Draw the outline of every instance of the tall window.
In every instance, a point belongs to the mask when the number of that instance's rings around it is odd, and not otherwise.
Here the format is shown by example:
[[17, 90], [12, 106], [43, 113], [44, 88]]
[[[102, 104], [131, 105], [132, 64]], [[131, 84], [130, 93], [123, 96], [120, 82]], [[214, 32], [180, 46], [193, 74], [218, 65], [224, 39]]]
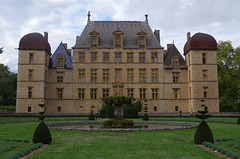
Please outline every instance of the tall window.
[[127, 96], [129, 96], [133, 97], [134, 95], [134, 89], [132, 88], [127, 88]]
[[152, 91], [152, 99], [158, 99], [158, 88], [153, 88]]
[[115, 69], [115, 82], [121, 82], [121, 69]]
[[81, 88], [78, 88], [78, 99], [84, 99], [85, 97], [85, 89]]
[[178, 88], [173, 88], [173, 95], [174, 99], [179, 99], [180, 97], [180, 89]]
[[121, 39], [120, 35], [116, 35], [115, 38], [115, 47], [120, 47], [121, 45]]
[[28, 87], [28, 98], [32, 98], [32, 94], [33, 88], [32, 87]]
[[134, 69], [127, 69], [127, 82], [132, 83], [133, 83], [134, 79]]
[[65, 59], [64, 55], [58, 55], [57, 58], [57, 67], [62, 68], [64, 67], [65, 63]]
[[178, 72], [174, 72], [172, 73], [173, 79], [173, 83], [178, 83], [179, 81], [179, 77], [180, 73]]
[[191, 63], [190, 54], [188, 54], [188, 65], [192, 64]]
[[188, 74], [188, 79], [190, 83], [191, 80], [191, 71], [189, 69]]
[[121, 61], [121, 53], [115, 53], [115, 61], [116, 63], [120, 63]]
[[109, 61], [109, 53], [103, 53], [103, 61], [104, 63], [108, 63]]
[[158, 62], [157, 53], [151, 53], [151, 62], [153, 63], [157, 63]]
[[146, 97], [146, 89], [145, 88], [141, 88], [140, 90], [139, 88], [139, 92], [140, 94], [139, 95], [140, 99], [145, 99]]
[[33, 79], [33, 70], [29, 70], [28, 77], [29, 81], [32, 81]]
[[96, 52], [92, 52], [91, 55], [91, 62], [97, 62], [97, 53]]
[[33, 53], [30, 53], [29, 56], [29, 64], [33, 64], [34, 62], [34, 58]]
[[63, 77], [64, 73], [60, 72], [62, 73], [58, 72], [60, 73], [57, 73], [57, 82], [63, 82]]
[[81, 82], [85, 82], [85, 69], [79, 69], [78, 78], [80, 83]]
[[154, 111], [157, 111], [157, 106], [154, 106]]
[[96, 83], [97, 81], [97, 69], [91, 69], [91, 76], [90, 77], [91, 83]]
[[30, 106], [27, 107], [27, 112], [32, 112], [32, 107]]
[[109, 81], [109, 69], [103, 69], [103, 81], [104, 83], [108, 83]]
[[145, 36], [139, 36], [139, 46], [145, 46]]
[[63, 88], [58, 88], [56, 89], [57, 93], [57, 99], [63, 99]]
[[133, 63], [133, 53], [127, 53], [127, 63]]
[[109, 95], [109, 90], [111, 89], [105, 88], [107, 89], [103, 89], [103, 97], [108, 97]]
[[191, 87], [189, 87], [189, 97], [191, 100], [192, 96]]
[[79, 53], [79, 61], [80, 63], [84, 63], [85, 61], [85, 53], [81, 53], [83, 52]]
[[139, 53], [139, 62], [141, 63], [145, 63], [145, 53]]
[[202, 56], [202, 64], [206, 64], [206, 53], [203, 53]]
[[151, 72], [151, 77], [152, 81], [150, 82], [154, 83], [158, 82], [158, 69], [152, 69]]
[[206, 81], [207, 79], [207, 70], [203, 70], [203, 81]]
[[208, 98], [208, 87], [203, 87], [203, 98]]
[[97, 99], [97, 89], [96, 88], [92, 88], [91, 90], [90, 88], [90, 98], [93, 99]]
[[171, 58], [171, 61], [172, 67], [179, 67], [179, 58], [175, 56]]
[[59, 112], [61, 112], [61, 107], [59, 105], [57, 108], [58, 113]]
[[97, 46], [97, 36], [91, 36], [91, 46]]
[[139, 82], [146, 82], [146, 69], [139, 69]]

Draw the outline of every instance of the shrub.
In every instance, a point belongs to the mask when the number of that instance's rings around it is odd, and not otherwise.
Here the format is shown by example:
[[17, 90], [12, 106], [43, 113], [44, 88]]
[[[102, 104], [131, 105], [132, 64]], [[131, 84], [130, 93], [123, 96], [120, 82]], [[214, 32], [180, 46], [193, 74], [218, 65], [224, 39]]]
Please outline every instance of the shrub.
[[113, 106], [105, 105], [103, 108], [103, 110], [102, 108], [100, 113], [103, 118], [113, 118], [114, 117], [114, 113], [115, 109]]
[[237, 122], [237, 124], [240, 124], [240, 115]]
[[95, 120], [95, 117], [92, 112], [89, 117], [89, 120]]
[[145, 113], [143, 117], [144, 122], [145, 121], [148, 121], [149, 119], [149, 117], [147, 113]]
[[205, 141], [212, 143], [214, 143], [214, 140], [212, 132], [208, 125], [205, 121], [202, 121], [199, 125], [195, 133], [194, 139], [194, 143], [197, 144], [201, 144]]
[[133, 120], [105, 120], [103, 123], [103, 127], [106, 128], [131, 128], [135, 125], [134, 124]]
[[142, 102], [143, 101], [139, 100], [136, 102], [132, 104], [135, 105], [137, 108], [139, 113], [140, 111], [141, 113], [142, 107]]
[[33, 138], [33, 142], [36, 143], [50, 144], [51, 140], [52, 142], [52, 137], [50, 132], [46, 124], [42, 121], [41, 121], [39, 125], [37, 127], [34, 133]]
[[138, 107], [137, 109], [136, 105], [132, 104], [124, 104], [124, 117], [127, 118], [138, 118]]

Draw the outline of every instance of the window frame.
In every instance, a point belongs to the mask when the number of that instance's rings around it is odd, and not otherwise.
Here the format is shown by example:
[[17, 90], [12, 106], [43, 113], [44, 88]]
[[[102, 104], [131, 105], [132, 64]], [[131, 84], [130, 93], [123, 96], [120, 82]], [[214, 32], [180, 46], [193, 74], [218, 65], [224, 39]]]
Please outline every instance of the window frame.
[[151, 69], [151, 82], [154, 83], [158, 83], [158, 71], [159, 73], [158, 69]]
[[158, 53], [151, 53], [151, 63], [158, 63]]
[[[85, 69], [77, 69], [79, 70], [78, 73], [78, 82], [80, 83], [84, 83], [86, 79], [85, 78]], [[81, 79], [81, 80], [80, 81], [80, 79]]]
[[78, 88], [78, 99], [85, 99], [85, 88]]
[[28, 71], [28, 81], [33, 81], [33, 70], [31, 69], [29, 70]]
[[93, 83], [97, 83], [97, 69], [90, 69], [90, 82]]
[[134, 98], [134, 88], [127, 88], [127, 96], [129, 96], [130, 98], [130, 96]]
[[63, 99], [63, 97], [64, 89], [62, 88], [56, 88], [56, 98], [59, 99]]
[[85, 63], [85, 52], [80, 52], [79, 55], [79, 63]]
[[173, 99], [180, 99], [180, 88], [173, 88]]
[[61, 83], [64, 81], [64, 72], [56, 72], [57, 76], [56, 82]]
[[134, 69], [130, 68], [128, 69], [127, 70], [127, 82], [129, 83], [133, 83], [134, 81]]
[[121, 63], [122, 61], [121, 52], [115, 52], [115, 63]]
[[208, 80], [207, 75], [207, 70], [202, 70], [202, 79], [203, 81], [207, 81]]
[[33, 87], [28, 87], [28, 99], [32, 99], [33, 97]]
[[90, 91], [90, 99], [97, 99], [97, 88], [91, 88]]
[[159, 97], [159, 88], [152, 88], [152, 99], [158, 99]]
[[29, 64], [34, 64], [34, 53], [29, 53]]
[[139, 99], [146, 99], [146, 88], [139, 88]]
[[96, 63], [97, 61], [97, 52], [91, 52], [91, 63]]
[[61, 54], [57, 56], [57, 60], [56, 67], [59, 68], [64, 68], [65, 64], [65, 56]]
[[207, 53], [202, 53], [202, 64], [206, 64], [207, 62]]
[[109, 82], [110, 76], [110, 69], [104, 69], [102, 70], [103, 74], [102, 77], [103, 75], [103, 83], [109, 83], [110, 81]]
[[134, 61], [134, 54], [132, 52], [128, 52], [127, 55], [127, 63], [133, 63]]
[[146, 83], [147, 79], [146, 80], [146, 75], [147, 73], [145, 68], [143, 69], [139, 69], [139, 82], [142, 83]]
[[105, 97], [107, 97], [111, 94], [109, 94], [110, 90], [109, 88], [103, 88], [102, 91], [103, 94], [102, 95], [103, 99]]
[[175, 83], [179, 83], [180, 81], [180, 72], [172, 72], [173, 81], [171, 82]]
[[208, 98], [208, 87], [203, 87], [203, 98]]
[[[115, 69], [115, 82], [117, 83], [121, 83], [122, 81], [122, 69]], [[118, 71], [120, 72], [117, 72]]]
[[171, 66], [174, 68], [179, 68], [180, 67], [179, 64], [179, 57], [178, 56], [174, 56], [172, 57], [171, 58]]
[[104, 52], [103, 55], [103, 63], [109, 63], [110, 62], [109, 58], [110, 60], [109, 55], [111, 53], [107, 52]]
[[145, 63], [146, 61], [146, 53], [144, 52], [140, 52], [139, 55], [139, 63]]

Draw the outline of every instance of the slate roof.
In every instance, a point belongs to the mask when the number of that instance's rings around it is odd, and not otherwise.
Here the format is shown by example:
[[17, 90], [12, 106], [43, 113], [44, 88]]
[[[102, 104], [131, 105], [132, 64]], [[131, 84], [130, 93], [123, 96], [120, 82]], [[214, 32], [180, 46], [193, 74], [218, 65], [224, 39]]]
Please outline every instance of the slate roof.
[[123, 46], [125, 48], [134, 48], [138, 47], [137, 38], [137, 33], [143, 31], [147, 33], [147, 48], [162, 48], [162, 47], [151, 29], [148, 23], [143, 21], [89, 21], [85, 27], [80, 37], [76, 42], [75, 46], [72, 47], [75, 48], [88, 48], [89, 46], [89, 42], [90, 38], [89, 33], [90, 33], [95, 30], [95, 31], [99, 33], [99, 43], [98, 47], [100, 48], [109, 47], [113, 47], [113, 32], [118, 30], [118, 29], [124, 33]]
[[186, 64], [186, 62], [178, 50], [175, 46], [174, 44], [167, 44], [167, 51], [164, 55], [164, 67], [167, 68], [172, 68], [171, 63], [171, 58], [174, 56], [178, 56], [179, 58], [179, 64], [180, 68], [184, 68], [187, 67]]
[[64, 55], [65, 59], [65, 64], [64, 68], [72, 68], [72, 58], [70, 54], [67, 50], [62, 42], [61, 42], [56, 50], [50, 59], [50, 62], [49, 67], [52, 68], [56, 68], [57, 60], [57, 56], [60, 55]]

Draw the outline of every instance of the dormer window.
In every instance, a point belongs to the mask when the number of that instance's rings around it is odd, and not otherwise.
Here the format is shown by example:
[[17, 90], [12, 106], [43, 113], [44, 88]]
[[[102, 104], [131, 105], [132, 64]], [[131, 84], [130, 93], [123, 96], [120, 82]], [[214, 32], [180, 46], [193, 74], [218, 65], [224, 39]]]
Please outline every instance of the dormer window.
[[58, 55], [57, 58], [57, 68], [63, 68], [65, 64], [65, 59], [64, 55]]
[[177, 56], [173, 56], [171, 59], [171, 63], [172, 67], [177, 68], [179, 67], [179, 57]]
[[144, 31], [140, 31], [142, 32], [137, 33], [138, 39], [138, 46], [141, 47], [146, 47], [146, 35], [147, 35]]
[[98, 45], [99, 33], [94, 30], [94, 32], [93, 30], [90, 34], [89, 32], [90, 38], [90, 46], [93, 47], [98, 47]]
[[119, 28], [116, 29], [118, 30], [112, 33], [113, 35], [113, 47], [123, 47], [123, 37], [124, 33], [123, 32], [119, 30]]

